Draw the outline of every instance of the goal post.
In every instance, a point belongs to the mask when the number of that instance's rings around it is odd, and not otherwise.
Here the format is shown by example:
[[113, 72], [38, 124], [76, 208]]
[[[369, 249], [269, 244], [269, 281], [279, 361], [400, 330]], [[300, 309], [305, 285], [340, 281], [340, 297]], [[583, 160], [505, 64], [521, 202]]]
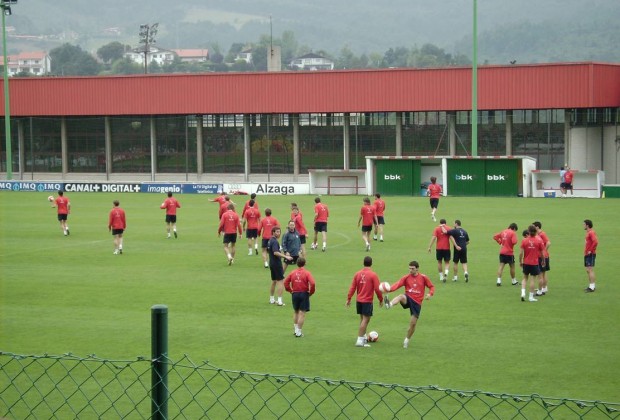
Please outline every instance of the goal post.
[[320, 170], [309, 170], [310, 194], [341, 195], [363, 195], [367, 194], [366, 189], [366, 170], [332, 170], [328, 169]]
[[327, 191], [327, 195], [355, 195], [359, 194], [359, 180], [357, 176], [335, 175], [328, 176]]

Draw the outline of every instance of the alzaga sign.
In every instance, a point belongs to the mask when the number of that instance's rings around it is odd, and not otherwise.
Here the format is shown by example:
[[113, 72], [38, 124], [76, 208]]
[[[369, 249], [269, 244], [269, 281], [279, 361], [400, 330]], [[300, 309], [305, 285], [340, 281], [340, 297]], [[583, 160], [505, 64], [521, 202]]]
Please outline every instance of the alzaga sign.
[[242, 194], [240, 195], [255, 193], [261, 195], [293, 195], [308, 194], [310, 193], [309, 184], [303, 183], [260, 183], [258, 184], [224, 184], [225, 191], [230, 194]]

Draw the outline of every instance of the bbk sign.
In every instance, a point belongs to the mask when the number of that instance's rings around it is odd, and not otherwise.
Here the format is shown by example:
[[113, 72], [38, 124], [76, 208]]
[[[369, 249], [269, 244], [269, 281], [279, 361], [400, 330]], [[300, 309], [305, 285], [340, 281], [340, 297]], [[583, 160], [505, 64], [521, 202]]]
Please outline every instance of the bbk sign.
[[389, 181], [400, 180], [398, 181], [402, 180], [402, 176], [398, 174], [384, 174], [384, 180]]
[[472, 181], [474, 180], [474, 176], [469, 174], [456, 174], [455, 177], [456, 180], [461, 181]]
[[487, 181], [506, 181], [506, 176], [502, 175], [487, 175]]

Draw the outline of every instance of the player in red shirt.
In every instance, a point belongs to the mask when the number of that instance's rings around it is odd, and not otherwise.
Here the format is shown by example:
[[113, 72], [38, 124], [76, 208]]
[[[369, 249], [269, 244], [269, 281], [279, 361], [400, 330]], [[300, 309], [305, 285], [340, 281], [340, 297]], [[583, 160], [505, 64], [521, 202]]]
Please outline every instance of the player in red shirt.
[[243, 228], [246, 232], [246, 236], [248, 243], [248, 255], [252, 255], [252, 247], [254, 247], [254, 251], [258, 256], [258, 241], [257, 241], [259, 226], [260, 228], [260, 212], [257, 207], [257, 203], [252, 199], [248, 202], [248, 206], [242, 214], [243, 222]]
[[233, 204], [234, 206], [234, 202], [230, 199], [230, 197], [226, 195], [223, 201], [221, 201], [219, 208], [219, 219], [221, 220], [222, 215], [227, 211], [228, 211], [229, 207], [228, 209], [229, 204]]
[[118, 200], [114, 200], [112, 209], [109, 214], [109, 218], [108, 227], [114, 237], [114, 243], [115, 249], [113, 254], [123, 254], [123, 234], [126, 229], [126, 215], [124, 210], [120, 208], [120, 204]]
[[227, 257], [229, 266], [233, 264], [236, 250], [236, 246], [237, 232], [241, 237], [242, 233], [242, 226], [238, 215], [234, 210], [234, 204], [230, 203], [228, 205], [228, 210], [222, 215], [218, 229], [218, 238], [224, 231], [223, 245], [224, 243], [224, 251]]
[[598, 241], [597, 235], [593, 229], [593, 222], [587, 218], [584, 222], [584, 229], [586, 232], [585, 239], [584, 260], [584, 264], [589, 280], [589, 286], [585, 290], [585, 292], [590, 293], [595, 291], [595, 273], [594, 271]]
[[167, 227], [167, 238], [171, 237], [170, 229], [172, 225], [174, 236], [176, 238], [178, 237], [177, 233], [176, 224], [177, 219], [176, 214], [176, 210], [181, 207], [180, 203], [173, 196], [172, 192], [168, 192], [167, 195], [168, 198], [161, 204], [160, 209], [166, 209], [166, 215], [165, 220]]
[[64, 236], [68, 236], [70, 233], [69, 228], [67, 224], [68, 215], [70, 212], [70, 200], [64, 196], [64, 192], [60, 189], [58, 192], [58, 197], [54, 200], [53, 208], [57, 208], [57, 219], [63, 232]]
[[[434, 295], [435, 287], [427, 276], [419, 272], [419, 264], [416, 260], [409, 263], [409, 274], [402, 277], [395, 283], [390, 286], [390, 291], [398, 290], [401, 286], [405, 288], [405, 293], [397, 296], [385, 304], [388, 309], [399, 302], [404, 309], [409, 309], [411, 316], [408, 330], [402, 346], [407, 349], [410, 340], [415, 331], [416, 327], [421, 311], [421, 307], [424, 299], [428, 300]], [[430, 290], [425, 294], [426, 288]]]
[[252, 193], [250, 194], [250, 198], [244, 205], [244, 206], [243, 210], [241, 214], [243, 215], [249, 206], [251, 200], [252, 201], [253, 199], [254, 203], [254, 208], [257, 210], [259, 210], [259, 206], [257, 201], [256, 198], [256, 193]]
[[327, 223], [329, 215], [329, 211], [327, 206], [321, 202], [320, 197], [316, 197], [314, 201], [315, 201], [314, 212], [314, 239], [311, 247], [314, 251], [318, 246], [318, 233], [321, 232], [323, 241], [322, 246], [322, 251], [325, 252], [327, 243]]
[[548, 250], [551, 245], [551, 243], [546, 233], [542, 229], [542, 225], [540, 221], [536, 221], [532, 223], [537, 229], [537, 235], [543, 242], [545, 246], [544, 251], [543, 250], [545, 263], [543, 266], [539, 261], [540, 270], [539, 283], [536, 293], [537, 296], [541, 296], [545, 295], [548, 291], [547, 284], [548, 286], [548, 272], [550, 269], [550, 263], [549, 252]]
[[349, 307], [354, 294], [357, 293], [356, 304], [356, 308], [357, 312], [360, 316], [360, 322], [356, 344], [357, 347], [371, 347], [367, 342], [366, 333], [368, 325], [373, 314], [373, 302], [375, 293], [379, 301], [380, 306], [383, 306], [383, 296], [379, 286], [379, 277], [371, 270], [372, 262], [371, 256], [366, 256], [363, 261], [364, 268], [356, 273], [353, 278], [347, 297], [346, 306]]
[[570, 169], [569, 167], [566, 167], [565, 177], [564, 175], [565, 182], [564, 186], [565, 190], [570, 190], [571, 194], [571, 197], [573, 197], [573, 180], [574, 174]]
[[267, 252], [269, 239], [272, 237], [272, 229], [276, 226], [280, 226], [278, 220], [272, 216], [272, 212], [270, 208], [265, 208], [265, 217], [260, 220], [260, 224], [258, 230], [258, 236], [262, 238], [261, 244], [262, 250], [262, 255], [264, 263], [264, 268], [269, 268], [268, 257], [269, 259], [268, 250]]
[[520, 249], [519, 262], [522, 267], [524, 276], [522, 281], [521, 300], [525, 302], [526, 284], [529, 278], [529, 302], [535, 302], [538, 300], [534, 297], [536, 280], [540, 273], [540, 269], [539, 260], [542, 260], [542, 264], [544, 265], [544, 243], [537, 235], [537, 230], [534, 225], [530, 225], [527, 230], [528, 234], [521, 242]]
[[440, 225], [435, 228], [427, 251], [430, 253], [433, 245], [436, 241], [436, 258], [438, 263], [439, 281], [445, 282], [449, 273], [450, 255], [451, 257], [450, 248], [450, 241], [447, 232], [449, 230], [446, 226], [446, 219], [440, 219]]
[[381, 194], [375, 193], [375, 199], [373, 205], [375, 208], [377, 218], [377, 222], [375, 225], [373, 240], [374, 238], [375, 242], [378, 238], [383, 243], [383, 234], [385, 221], [384, 220], [384, 214], [386, 206], [385, 201], [381, 199]]
[[292, 207], [291, 220], [293, 220], [295, 224], [295, 229], [299, 234], [300, 241], [301, 245], [300, 252], [300, 256], [306, 256], [306, 251], [305, 246], [307, 235], [307, 230], [303, 221], [303, 217], [301, 212], [296, 205]]
[[442, 187], [436, 183], [437, 178], [433, 176], [430, 178], [431, 184], [428, 185], [427, 194], [430, 197], [431, 217], [433, 221], [436, 221], [435, 213], [436, 213], [439, 202], [439, 199], [442, 194]]
[[284, 289], [292, 294], [292, 304], [294, 311], [294, 333], [296, 337], [303, 337], [302, 329], [305, 321], [305, 316], [306, 312], [310, 311], [310, 296], [314, 294], [316, 285], [312, 275], [305, 267], [306, 261], [304, 257], [299, 257], [296, 264], [298, 268], [292, 271], [284, 280]]
[[375, 225], [378, 223], [376, 213], [375, 207], [370, 204], [370, 200], [367, 196], [363, 200], [363, 205], [360, 210], [360, 216], [358, 220], [358, 228], [361, 222], [362, 239], [365, 243], [367, 253], [370, 249], [370, 233], [373, 228], [373, 224]]
[[516, 278], [514, 252], [514, 247], [517, 243], [516, 231], [519, 229], [516, 223], [511, 223], [508, 228], [494, 235], [493, 238], [501, 247], [499, 257], [499, 266], [497, 274], [497, 285], [498, 287], [502, 285], [501, 278], [505, 265], [508, 264], [510, 268], [510, 273], [512, 281], [512, 285], [518, 284]]

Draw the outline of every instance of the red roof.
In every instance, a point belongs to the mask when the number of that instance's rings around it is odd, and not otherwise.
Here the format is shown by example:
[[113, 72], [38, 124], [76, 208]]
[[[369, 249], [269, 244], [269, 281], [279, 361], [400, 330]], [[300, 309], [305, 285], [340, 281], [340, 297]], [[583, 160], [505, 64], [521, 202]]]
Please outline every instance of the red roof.
[[[411, 111], [453, 111], [471, 109], [471, 68], [397, 69], [302, 72], [221, 73], [82, 77], [10, 78], [11, 116], [60, 116], [210, 114], [373, 112]], [[590, 63], [560, 63], [531, 65], [485, 66], [478, 69], [478, 110], [488, 110], [620, 107], [620, 64]], [[1, 100], [0, 109], [4, 115], [4, 105]]]

